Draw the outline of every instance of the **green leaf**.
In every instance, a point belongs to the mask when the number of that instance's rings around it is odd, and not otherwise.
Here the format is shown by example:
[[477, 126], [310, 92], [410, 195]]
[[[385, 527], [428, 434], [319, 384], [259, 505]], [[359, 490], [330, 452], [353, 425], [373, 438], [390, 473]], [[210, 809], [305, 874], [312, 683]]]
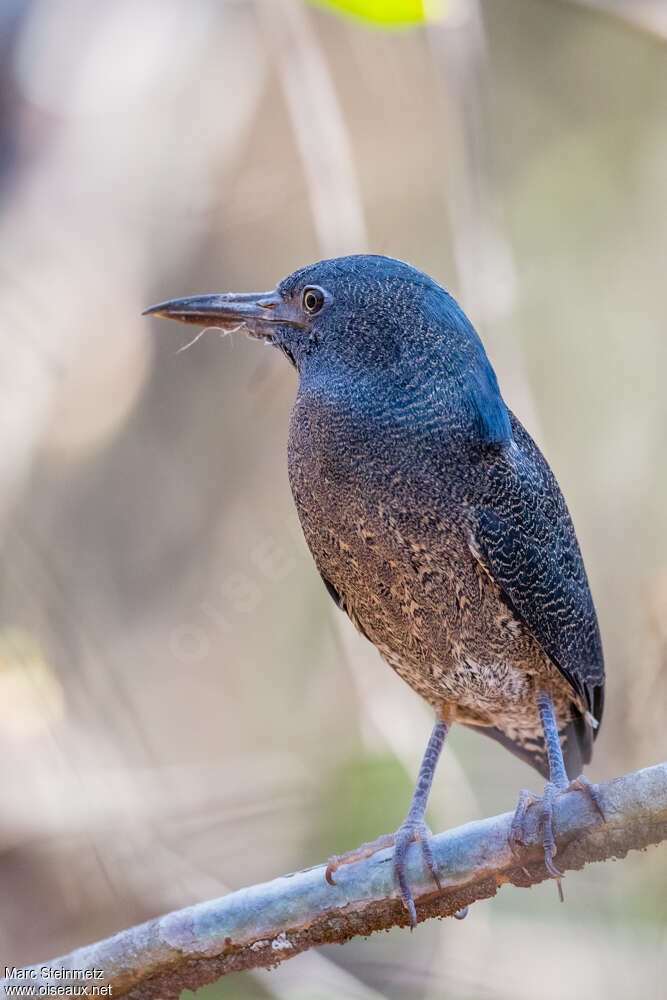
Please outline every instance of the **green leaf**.
[[447, 4], [447, 0], [310, 0], [316, 4], [387, 26], [397, 26], [415, 24], [440, 17], [444, 14]]

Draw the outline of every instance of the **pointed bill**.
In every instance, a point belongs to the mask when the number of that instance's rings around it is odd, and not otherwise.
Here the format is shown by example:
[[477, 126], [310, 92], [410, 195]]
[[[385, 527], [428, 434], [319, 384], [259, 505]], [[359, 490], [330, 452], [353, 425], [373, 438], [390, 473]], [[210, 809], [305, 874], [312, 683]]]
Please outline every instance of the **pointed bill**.
[[142, 315], [155, 315], [194, 325], [211, 326], [230, 331], [243, 326], [251, 337], [271, 341], [273, 337], [273, 329], [277, 324], [305, 327], [304, 318], [291, 302], [284, 301], [277, 291], [257, 293], [226, 293], [195, 296], [165, 301], [146, 309]]

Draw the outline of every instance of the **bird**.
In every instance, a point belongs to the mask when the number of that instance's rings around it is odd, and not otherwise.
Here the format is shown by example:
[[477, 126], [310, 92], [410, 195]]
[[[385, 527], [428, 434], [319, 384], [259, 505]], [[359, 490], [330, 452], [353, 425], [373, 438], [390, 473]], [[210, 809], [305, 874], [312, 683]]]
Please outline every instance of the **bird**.
[[278, 349], [298, 372], [298, 387], [289, 422], [287, 458], [290, 486], [305, 539], [330, 597], [395, 672], [432, 707], [435, 719], [406, 818], [397, 831], [329, 860], [325, 876], [333, 885], [337, 869], [393, 846], [393, 874], [413, 929], [418, 917], [405, 866], [409, 844], [418, 842], [425, 865], [440, 886], [424, 812], [445, 739], [454, 722], [488, 736], [536, 769], [546, 780], [543, 796], [521, 790], [508, 837], [514, 851], [521, 845], [529, 806], [538, 808], [545, 867], [562, 894], [553, 830], [554, 799], [571, 788], [586, 794], [604, 820], [598, 788], [582, 775], [602, 720], [605, 676], [600, 630], [582, 556], [564, 497], [541, 450], [506, 404], [479, 335], [457, 302], [438, 282], [410, 264], [383, 255], [357, 254], [316, 262], [292, 273], [269, 292], [200, 295], [161, 302], [145, 313], [228, 331], [237, 329]]

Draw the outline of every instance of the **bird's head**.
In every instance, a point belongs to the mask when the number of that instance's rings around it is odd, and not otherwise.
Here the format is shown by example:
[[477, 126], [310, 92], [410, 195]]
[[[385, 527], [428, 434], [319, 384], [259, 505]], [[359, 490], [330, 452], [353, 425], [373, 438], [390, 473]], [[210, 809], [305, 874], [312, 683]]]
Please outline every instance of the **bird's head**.
[[410, 330], [415, 324], [415, 297], [423, 296], [427, 289], [444, 291], [424, 274], [404, 263], [383, 256], [355, 255], [316, 263], [297, 271], [279, 283], [275, 290], [261, 293], [229, 293], [205, 295], [167, 301], [152, 307], [145, 312], [192, 324], [232, 330], [243, 326], [250, 337], [266, 341], [282, 350], [300, 372], [310, 361], [325, 356], [332, 360], [357, 361], [361, 371], [378, 363], [385, 365], [400, 353], [400, 345], [410, 340]]
[[250, 337], [267, 342], [281, 350], [299, 371], [302, 383], [321, 374], [348, 372], [351, 390], [371, 381], [392, 392], [424, 393], [432, 398], [448, 382], [462, 387], [466, 398], [470, 396], [474, 419], [483, 423], [483, 437], [493, 441], [512, 433], [492, 369], [476, 332], [453, 298], [430, 277], [408, 264], [381, 255], [354, 255], [321, 261], [294, 272], [270, 292], [213, 294], [170, 300], [151, 307], [145, 312], [201, 326], [213, 326], [229, 331], [243, 327]]

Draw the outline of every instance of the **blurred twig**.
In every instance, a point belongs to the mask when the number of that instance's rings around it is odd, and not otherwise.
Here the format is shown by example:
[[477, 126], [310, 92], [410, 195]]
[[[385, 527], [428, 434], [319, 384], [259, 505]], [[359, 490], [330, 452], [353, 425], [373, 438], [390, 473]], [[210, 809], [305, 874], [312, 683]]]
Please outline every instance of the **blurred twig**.
[[[81, 980], [82, 970], [101, 969], [114, 998], [126, 997], [138, 1000], [177, 998], [184, 988], [194, 989], [234, 971], [273, 966], [312, 947], [331, 942], [343, 943], [352, 937], [407, 924], [407, 915], [400, 900], [395, 898], [389, 851], [384, 851], [363, 862], [339, 869], [335, 888], [325, 882], [323, 865], [168, 914], [45, 964], [61, 974], [43, 980], [40, 965], [17, 982], [37, 989], [48, 984], [66, 985], [61, 970], [77, 970], [71, 981]], [[418, 847], [410, 850], [409, 877], [419, 904], [419, 919], [451, 915], [468, 904], [494, 895], [504, 882], [526, 887], [548, 878], [542, 859], [537, 817], [531, 814], [526, 845], [514, 856], [507, 843], [511, 814], [503, 814], [440, 834], [433, 839], [433, 852], [441, 873], [442, 890], [437, 892], [422, 866]], [[557, 800], [554, 826], [561, 870], [579, 869], [590, 862], [619, 857], [667, 839], [667, 762], [613, 780], [599, 786], [607, 822], [602, 823], [584, 796], [574, 791]]]
[[367, 242], [364, 213], [346, 124], [319, 39], [313, 29], [307, 12], [297, 0], [264, 0], [258, 7], [266, 25], [271, 51], [276, 61], [288, 111], [304, 168], [320, 251], [326, 256], [363, 251]]
[[663, 0], [565, 0], [565, 2], [591, 8], [600, 13], [611, 16], [651, 35], [661, 39], [667, 38], [667, 11]]
[[517, 293], [517, 277], [513, 251], [503, 226], [498, 185], [493, 171], [494, 153], [490, 137], [489, 95], [492, 87], [485, 30], [480, 0], [459, 0], [448, 16], [429, 24], [428, 35], [445, 127], [447, 168], [443, 173], [443, 191], [449, 222], [461, 300], [470, 304], [475, 322], [480, 324], [488, 338], [492, 357], [496, 342], [502, 359], [501, 381], [516, 410], [538, 441], [541, 437], [538, 412], [533, 388], [528, 380], [517, 324], [513, 322]]

